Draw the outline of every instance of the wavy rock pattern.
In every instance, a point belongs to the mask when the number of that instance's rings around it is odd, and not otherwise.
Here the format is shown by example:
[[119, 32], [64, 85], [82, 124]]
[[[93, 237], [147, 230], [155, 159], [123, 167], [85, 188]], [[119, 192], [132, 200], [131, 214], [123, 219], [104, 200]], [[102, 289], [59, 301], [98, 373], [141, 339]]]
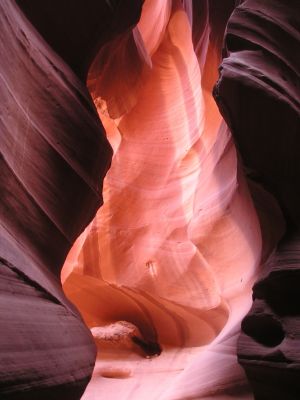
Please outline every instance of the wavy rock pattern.
[[[238, 352], [239, 360], [244, 367], [254, 390], [255, 398], [260, 400], [273, 399], [295, 399], [300, 397], [299, 378], [299, 354], [297, 350], [299, 330], [299, 301], [296, 293], [299, 271], [299, 193], [298, 183], [300, 174], [298, 157], [300, 144], [298, 135], [300, 118], [299, 97], [300, 82], [299, 78], [300, 66], [299, 54], [300, 48], [300, 2], [294, 1], [286, 3], [274, 0], [262, 3], [254, 0], [246, 0], [236, 9], [230, 18], [225, 36], [226, 54], [220, 69], [220, 79], [215, 89], [215, 96], [221, 111], [232, 131], [245, 166], [249, 178], [257, 183], [250, 185], [257, 207], [260, 213], [267, 203], [257, 197], [261, 185], [276, 197], [287, 222], [287, 233], [275, 253], [266, 262], [263, 278], [255, 285], [253, 291], [254, 305], [242, 324], [243, 333], [239, 341]], [[269, 212], [264, 211], [261, 219], [265, 237], [272, 235], [274, 224], [265, 218]]]
[[[296, 184], [299, 174], [298, 156], [299, 100], [299, 2], [243, 0], [146, 0], [141, 14], [142, 0], [85, 0], [84, 8], [80, 2], [24, 0], [3, 0], [0, 5], [1, 179], [0, 240], [0, 397], [7, 400], [80, 399], [89, 380], [95, 361], [95, 345], [78, 312], [63, 294], [59, 280], [61, 266], [66, 261], [61, 276], [67, 296], [78, 306], [86, 323], [98, 338], [100, 357], [94, 370], [94, 378], [82, 398], [141, 399], [178, 400], [189, 399], [251, 399], [252, 395], [235, 355], [241, 321], [251, 306], [251, 288], [262, 270], [263, 276], [254, 287], [254, 303], [243, 324], [238, 346], [239, 360], [244, 367], [257, 399], [295, 399], [299, 397], [299, 352], [295, 350], [299, 334], [298, 267], [299, 191]], [[234, 9], [225, 33], [225, 50], [215, 94], [221, 115], [210, 93], [216, 80], [226, 21]], [[287, 233], [278, 248], [274, 250], [285, 229]], [[110, 144], [113, 149], [112, 165], [104, 180], [112, 155]], [[87, 80], [90, 94], [83, 83]]]
[[284, 398], [290, 400], [298, 398], [300, 393], [299, 376], [300, 372], [299, 367], [299, 336], [300, 332], [299, 317], [300, 313], [299, 290], [299, 236], [290, 236], [285, 238], [279, 246], [276, 253], [268, 262], [268, 274], [255, 285], [253, 292], [254, 302], [251, 310], [242, 323], [243, 333], [240, 338], [238, 348], [239, 360], [244, 367], [254, 390], [256, 399], [280, 399]]
[[[234, 12], [230, 19], [225, 38], [227, 55], [224, 59], [220, 68], [221, 78], [215, 89], [215, 95], [223, 115], [231, 128], [249, 176], [253, 179], [263, 184], [266, 189], [275, 195], [289, 223], [298, 227], [299, 223], [299, 192], [294, 184], [300, 174], [298, 161], [299, 141], [298, 135], [299, 129], [299, 27], [299, 2], [292, 0], [288, 6], [276, 0], [267, 2], [262, 5], [256, 1], [245, 1]], [[268, 146], [271, 141], [273, 146]]]
[[[111, 150], [87, 88], [72, 71], [84, 76], [85, 63], [81, 71], [76, 71], [76, 62], [66, 57], [67, 64], [55, 53], [56, 42], [49, 40], [54, 49], [49, 46], [29, 22], [15, 2], [3, 0], [0, 5], [0, 56], [1, 60], [0, 83], [1, 102], [0, 137], [1, 159], [0, 258], [0, 318], [1, 324], [0, 347], [0, 399], [80, 399], [94, 367], [96, 352], [92, 337], [74, 306], [64, 297], [59, 280], [61, 268], [73, 242], [91, 220], [102, 203], [102, 182], [111, 158]], [[39, 9], [38, 2], [18, 1], [31, 17], [34, 23], [38, 21]], [[60, 1], [63, 10], [55, 15], [61, 18], [68, 11]], [[125, 27], [125, 17], [123, 27], [118, 26], [114, 34]], [[89, 61], [90, 53], [89, 49], [85, 62]], [[30, 14], [30, 7], [38, 13]], [[48, 32], [41, 32], [48, 39]]]
[[[117, 79], [110, 85], [112, 74], [109, 44], [105, 51], [106, 61], [96, 61], [91, 69], [89, 84], [91, 93], [114, 150], [112, 165], [104, 181], [104, 204], [88, 228], [75, 244], [67, 260], [63, 271], [64, 289], [69, 298], [78, 306], [88, 326], [102, 326], [124, 319], [138, 327], [146, 342], [157, 342], [163, 349], [162, 354], [150, 364], [133, 359], [130, 383], [104, 381], [98, 376], [104, 365], [112, 364], [127, 371], [128, 365], [115, 354], [102, 352], [102, 358], [96, 366], [95, 377], [85, 395], [86, 400], [95, 395], [102, 396], [106, 393], [116, 399], [121, 389], [123, 399], [165, 399], [206, 398], [232, 395], [240, 399], [250, 397], [244, 377], [236, 361], [235, 348], [241, 320], [248, 310], [251, 302], [251, 287], [257, 276], [262, 253], [261, 230], [238, 160], [230, 132], [219, 114], [211, 95], [212, 86], [217, 76], [215, 66], [219, 64], [222, 33], [220, 24], [214, 29], [213, 21], [217, 21], [223, 13], [209, 13], [209, 3], [202, 2], [203, 15], [201, 32], [192, 26], [200, 19], [189, 2], [159, 2], [147, 0], [140, 20], [133, 35], [113, 44], [113, 71], [122, 71], [122, 79]], [[258, 196], [264, 202], [269, 199], [268, 207], [278, 218], [264, 248], [266, 253], [272, 249], [282, 233], [282, 219], [275, 201], [260, 189]], [[160, 380], [161, 386], [153, 389], [153, 372]], [[135, 78], [132, 82], [132, 55], [136, 61]], [[134, 36], [136, 49], [132, 45]]]

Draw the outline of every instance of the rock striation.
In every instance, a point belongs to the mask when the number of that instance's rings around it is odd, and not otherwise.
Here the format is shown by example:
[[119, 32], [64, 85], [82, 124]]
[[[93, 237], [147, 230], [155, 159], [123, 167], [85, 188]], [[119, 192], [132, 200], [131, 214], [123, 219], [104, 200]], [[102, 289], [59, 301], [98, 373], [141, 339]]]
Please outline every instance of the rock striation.
[[[230, 133], [213, 102], [208, 88], [210, 75], [206, 78], [203, 65], [203, 75], [194, 49], [191, 24], [186, 10], [179, 1], [160, 3], [160, 23], [162, 34], [156, 37], [156, 43], [148, 32], [156, 28], [157, 1], [148, 1], [138, 24], [137, 48], [145, 48], [139, 59], [147, 65], [139, 78], [143, 84], [135, 94], [135, 100], [125, 110], [117, 106], [126, 102], [128, 97], [123, 84], [116, 80], [108, 92], [101, 86], [93, 83], [98, 70], [101, 83], [105, 80], [106, 72], [110, 76], [110, 69], [102, 71], [97, 65], [92, 66], [91, 92], [114, 149], [112, 164], [104, 183], [104, 203], [77, 248], [77, 257], [66, 260], [66, 279], [63, 289], [80, 309], [88, 326], [97, 326], [115, 320], [126, 320], [138, 326], [146, 341], [175, 346], [196, 346], [208, 344], [217, 336], [229, 319], [229, 299], [242, 291], [256, 273], [260, 261], [261, 241], [258, 220], [242, 175], [238, 171], [236, 153]], [[123, 69], [123, 77], [131, 66], [130, 54], [124, 53], [116, 47]], [[214, 42], [209, 50], [206, 46], [208, 64], [217, 57]], [[240, 246], [231, 253], [234, 241], [238, 241]], [[239, 225], [240, 219], [244, 219], [244, 231]], [[229, 267], [225, 270], [221, 267], [225, 261]], [[110, 301], [110, 307], [105, 306], [105, 299]], [[222, 253], [215, 251], [221, 245]], [[149, 59], [152, 67], [148, 71]]]
[[[58, 8], [51, 2], [52, 11], [47, 14], [50, 3], [19, 1], [3, 0], [0, 5], [0, 49], [1, 69], [0, 74], [1, 112], [0, 125], [1, 172], [0, 181], [1, 200], [0, 213], [0, 322], [1, 326], [0, 345], [0, 399], [28, 400], [53, 399], [79, 399], [91, 377], [96, 355], [96, 349], [90, 333], [77, 310], [66, 298], [62, 291], [60, 280], [60, 271], [71, 245], [93, 217], [102, 202], [102, 181], [111, 161], [111, 149], [89, 93], [83, 81], [84, 73], [94, 53], [105, 40], [130, 26], [140, 13], [141, 2], [132, 3], [131, 16], [127, 22], [125, 14], [105, 2], [100, 2], [104, 15], [95, 15], [96, 23], [91, 23], [90, 28], [95, 36], [82, 37], [81, 47], [72, 48], [72, 39], [76, 40], [76, 24], [82, 21], [82, 30], [88, 26], [80, 13], [80, 5], [70, 8], [71, 16], [68, 20], [68, 2], [59, 2]], [[81, 10], [90, 16], [99, 2], [91, 1]], [[96, 31], [92, 28], [98, 25], [102, 17], [106, 19], [106, 24]], [[118, 13], [120, 19], [115, 27], [113, 21]], [[28, 21], [29, 17], [38, 30]], [[84, 39], [90, 43], [86, 48]], [[66, 24], [64, 32], [62, 22]]]
[[[242, 319], [250, 308], [252, 286], [259, 274], [262, 255], [268, 256], [281, 236], [284, 226], [280, 210], [273, 197], [263, 190], [257, 190], [257, 197], [264, 206], [261, 218], [273, 223], [272, 232], [262, 232], [230, 131], [219, 112], [211, 94], [217, 75], [226, 20], [234, 6], [232, 1], [221, 2], [162, 1], [146, 0], [138, 23], [131, 34], [115, 40], [100, 51], [88, 73], [88, 86], [114, 151], [111, 167], [104, 181], [104, 203], [89, 226], [76, 242], [66, 260], [62, 276], [65, 293], [78, 306], [88, 327], [105, 327], [123, 319], [138, 327], [144, 340], [160, 347], [163, 352], [148, 364], [144, 360], [127, 364], [113, 348], [98, 358], [93, 379], [84, 398], [109, 395], [116, 400], [121, 389], [124, 400], [147, 399], [181, 400], [188, 398], [220, 398], [233, 395], [240, 400], [242, 393], [250, 399], [248, 384], [236, 358], [236, 345]], [[96, 375], [110, 364], [118, 371], [129, 368], [132, 374], [126, 383], [102, 379]], [[154, 384], [159, 377], [161, 385]]]
[[287, 4], [275, 0], [262, 2], [251, 0], [246, 0], [236, 8], [230, 18], [225, 35], [225, 56], [220, 67], [220, 78], [214, 90], [216, 101], [234, 136], [237, 147], [241, 155], [248, 177], [261, 184], [276, 197], [290, 226], [299, 227], [300, 219], [299, 200], [300, 192], [295, 184], [300, 174], [300, 166], [298, 159], [300, 141], [298, 133], [300, 108], [299, 91], [299, 74], [300, 70], [299, 55], [299, 1], [292, 1]]
[[253, 307], [242, 323], [242, 334], [239, 341], [238, 350], [239, 361], [243, 365], [254, 390], [255, 398], [259, 400], [276, 399], [296, 399], [300, 397], [299, 378], [299, 368], [300, 356], [298, 351], [299, 319], [300, 315], [299, 302], [296, 288], [300, 269], [298, 252], [299, 244], [299, 225], [300, 221], [299, 206], [300, 194], [298, 184], [300, 173], [299, 153], [300, 147], [299, 130], [300, 118], [300, 5], [298, 1], [284, 2], [273, 0], [263, 2], [248, 0], [241, 1], [230, 17], [225, 35], [225, 46], [224, 57], [220, 69], [220, 78], [214, 90], [215, 97], [221, 112], [230, 127], [247, 175], [254, 200], [259, 214], [264, 238], [273, 234], [275, 219], [266, 221], [267, 205], [259, 193], [262, 187], [275, 197], [286, 220], [286, 234], [278, 247], [269, 258], [264, 257], [265, 264], [262, 277], [255, 285], [253, 291]]
[[[299, 391], [299, 246], [300, 213], [299, 208], [299, 95], [300, 5], [298, 0], [284, 2], [277, 0], [88, 0], [84, 2], [25, 0], [2, 0], [0, 4], [0, 146], [1, 190], [0, 225], [0, 398], [6, 400], [36, 400], [109, 398], [126, 400], [253, 399], [246, 377], [235, 355], [244, 368], [257, 400], [299, 399]], [[96, 348], [88, 325], [100, 350], [95, 368]], [[220, 77], [214, 89], [215, 104], [212, 93], [220, 63]], [[84, 395], [85, 389], [94, 368], [93, 380]]]
[[299, 235], [285, 238], [280, 244], [276, 252], [267, 263], [267, 275], [256, 283], [253, 290], [253, 305], [249, 313], [242, 322], [242, 332], [238, 346], [239, 361], [243, 365], [254, 390], [255, 398], [260, 400], [279, 399], [295, 400], [299, 397], [300, 389], [299, 380], [300, 372], [299, 361], [300, 355], [299, 350], [300, 330], [299, 273]]

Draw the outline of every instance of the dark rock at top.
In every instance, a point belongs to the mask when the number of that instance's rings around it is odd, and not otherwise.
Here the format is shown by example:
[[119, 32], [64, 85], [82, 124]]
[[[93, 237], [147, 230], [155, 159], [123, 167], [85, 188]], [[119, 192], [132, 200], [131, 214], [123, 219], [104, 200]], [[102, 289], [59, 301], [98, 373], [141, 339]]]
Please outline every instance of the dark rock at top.
[[299, 160], [300, 142], [300, 60], [299, 56], [300, 46], [300, 3], [296, 0], [285, 2], [274, 0], [262, 2], [255, 0], [246, 0], [235, 10], [230, 18], [225, 35], [225, 56], [220, 68], [220, 77], [214, 92], [219, 108], [231, 129], [238, 149], [241, 155], [248, 177], [260, 183], [277, 198], [290, 226], [300, 227], [300, 187], [296, 184], [300, 176], [300, 164]]

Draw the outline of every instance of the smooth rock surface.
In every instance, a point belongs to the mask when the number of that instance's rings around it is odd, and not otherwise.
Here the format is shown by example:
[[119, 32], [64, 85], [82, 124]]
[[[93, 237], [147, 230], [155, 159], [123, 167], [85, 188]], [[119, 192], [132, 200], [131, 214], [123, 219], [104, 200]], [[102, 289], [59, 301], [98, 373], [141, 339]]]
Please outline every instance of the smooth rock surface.
[[299, 245], [299, 236], [291, 236], [285, 238], [280, 244], [276, 252], [267, 263], [268, 272], [264, 278], [255, 284], [253, 291], [254, 302], [252, 308], [242, 324], [242, 334], [238, 343], [238, 349], [239, 361], [244, 367], [254, 390], [255, 398], [260, 400], [279, 399], [295, 400], [299, 398], [300, 388], [299, 378], [300, 374], [300, 306], [299, 293], [300, 275], [299, 262], [300, 258]]
[[[161, 345], [162, 353], [150, 363], [132, 352], [125, 356], [111, 347], [98, 358], [93, 378], [83, 398], [90, 399], [108, 395], [117, 400], [121, 390], [124, 399], [179, 400], [190, 398], [251, 398], [248, 384], [236, 358], [236, 344], [242, 319], [251, 306], [251, 288], [258, 275], [262, 253], [269, 255], [282, 233], [284, 225], [278, 207], [272, 197], [259, 192], [270, 213], [274, 216], [272, 234], [267, 235], [263, 248], [261, 229], [238, 159], [230, 131], [224, 122], [211, 95], [212, 88], [217, 78], [217, 67], [220, 61], [223, 32], [233, 2], [222, 4], [227, 13], [221, 14], [222, 7], [209, 9], [207, 2], [201, 2], [201, 30], [197, 29], [198, 14], [193, 12], [192, 3], [176, 1], [160, 2], [147, 0], [134, 33], [135, 52], [131, 36], [114, 44], [113, 65], [111, 70], [109, 47], [106, 52], [106, 64], [96, 61], [91, 68], [88, 85], [114, 151], [112, 165], [104, 181], [104, 204], [89, 227], [74, 245], [63, 269], [64, 291], [81, 311], [88, 326], [100, 326], [124, 319], [137, 326], [145, 339]], [[130, 369], [130, 379], [107, 379], [100, 372], [109, 366], [115, 370]], [[116, 78], [111, 86], [107, 84], [121, 70], [121, 79]], [[133, 55], [136, 62], [132, 81]], [[161, 385], [153, 384], [159, 379]]]
[[300, 194], [299, 189], [300, 167], [299, 157], [300, 143], [299, 129], [300, 125], [300, 3], [296, 1], [284, 2], [273, 0], [262, 2], [254, 0], [240, 1], [229, 20], [225, 35], [225, 56], [220, 68], [220, 78], [215, 88], [214, 94], [220, 110], [232, 132], [247, 175], [250, 181], [250, 189], [260, 217], [264, 242], [274, 234], [274, 224], [279, 214], [275, 211], [277, 217], [268, 210], [267, 205], [271, 203], [270, 193], [277, 200], [286, 221], [286, 234], [279, 246], [270, 257], [263, 255], [264, 264], [263, 275], [254, 287], [253, 294], [254, 301], [252, 309], [242, 323], [242, 334], [239, 340], [238, 349], [239, 361], [244, 367], [254, 391], [255, 400], [283, 399], [294, 400], [300, 398], [298, 337], [299, 333], [299, 306], [298, 285], [300, 268], [298, 251], [300, 214], [299, 207]]
[[230, 18], [225, 35], [225, 56], [220, 67], [220, 78], [215, 88], [215, 97], [221, 112], [232, 132], [243, 162], [248, 177], [261, 184], [276, 197], [290, 225], [299, 228], [300, 218], [299, 202], [300, 192], [297, 183], [300, 175], [299, 151], [300, 147], [299, 127], [300, 101], [299, 97], [300, 85], [300, 63], [299, 59], [300, 37], [300, 3], [296, 0], [287, 3], [275, 0], [263, 2], [252, 0], [245, 0], [234, 12]]
[[[9, 400], [80, 399], [91, 376], [96, 356], [96, 349], [90, 333], [77, 310], [66, 298], [62, 291], [60, 280], [60, 270], [73, 242], [91, 220], [102, 203], [102, 182], [110, 163], [111, 149], [89, 93], [82, 79], [94, 53], [105, 40], [104, 30], [108, 30], [106, 39], [128, 28], [138, 17], [142, 2], [136, 3], [135, 13], [130, 12], [129, 22], [119, 7], [117, 19], [114, 9], [109, 11], [110, 23], [95, 32], [92, 23], [93, 17], [98, 27], [102, 17], [109, 23], [107, 15], [92, 14], [91, 6], [102, 4], [109, 8], [106, 2], [89, 2], [89, 9], [82, 6], [70, 7], [70, 2], [18, 2], [44, 37], [34, 28], [15, 2], [5, 0], [0, 2], [0, 89], [1, 97], [0, 120], [0, 187], [1, 195], [0, 218], [0, 326], [0, 398]], [[82, 38], [82, 44], [75, 49], [70, 46], [83, 32], [75, 26], [81, 22], [83, 30], [87, 26], [93, 34]], [[90, 14], [90, 26], [82, 17]], [[114, 16], [118, 21], [117, 26], [113, 27]], [[101, 42], [98, 37], [102, 31]]]
[[[128, 400], [253, 399], [243, 368], [237, 363], [236, 350], [258, 400], [279, 399], [295, 400], [299, 398], [299, 269], [298, 254], [300, 214], [299, 168], [299, 1], [259, 0], [146, 0], [140, 17], [143, 0], [88, 0], [84, 2], [24, 0], [0, 2], [0, 134], [1, 163], [0, 254], [0, 398], [7, 400], [73, 399], [98, 400], [104, 398]], [[63, 263], [62, 279], [65, 293], [79, 308], [85, 323], [90, 327], [101, 326], [95, 334], [102, 344], [91, 383], [83, 394], [92, 372], [96, 351], [91, 335], [76, 309], [63, 294], [59, 278]], [[225, 26], [233, 9], [226, 31], [224, 56], [215, 93], [221, 115], [211, 95], [220, 61]], [[251, 288], [257, 278], [252, 309], [242, 323], [243, 332], [239, 339], [241, 322], [251, 306]], [[115, 325], [117, 321], [126, 321], [132, 332]], [[276, 250], [277, 243], [286, 229], [286, 235]], [[139, 349], [130, 346], [132, 337]], [[112, 156], [111, 168], [104, 180]]]

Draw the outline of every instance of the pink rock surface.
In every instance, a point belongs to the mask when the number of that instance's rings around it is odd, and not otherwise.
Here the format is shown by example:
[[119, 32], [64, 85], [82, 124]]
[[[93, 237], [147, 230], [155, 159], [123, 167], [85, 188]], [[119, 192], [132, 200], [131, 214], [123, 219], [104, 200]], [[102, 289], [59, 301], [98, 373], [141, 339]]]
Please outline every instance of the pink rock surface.
[[[24, 0], [3, 0], [0, 5], [0, 112], [1, 187], [0, 230], [0, 397], [6, 400], [74, 399], [97, 400], [106, 398], [122, 400], [253, 399], [244, 371], [237, 362], [236, 349], [258, 400], [299, 398], [299, 352], [292, 349], [299, 337], [298, 264], [299, 192], [297, 184], [299, 174], [297, 130], [299, 126], [299, 1], [221, 0], [87, 0], [83, 2]], [[211, 94], [217, 80], [225, 27], [232, 12], [225, 34], [225, 46], [219, 79], [214, 91], [219, 111]], [[94, 365], [96, 350], [87, 326], [91, 328], [99, 350], [92, 381], [83, 395]], [[80, 310], [81, 316], [61, 291], [60, 275], [65, 294]], [[287, 234], [276, 250], [276, 245], [286, 229]], [[257, 277], [252, 308], [252, 287]]]
[[[162, 354], [150, 364], [145, 360], [136, 359], [134, 355], [121, 356], [113, 351], [99, 355], [93, 380], [84, 397], [88, 400], [107, 393], [116, 400], [121, 389], [123, 399], [169, 399], [204, 398], [222, 396], [226, 398], [248, 396], [246, 381], [235, 355], [240, 322], [251, 305], [251, 288], [257, 276], [262, 252], [261, 228], [237, 158], [231, 134], [219, 113], [211, 95], [212, 86], [217, 75], [216, 67], [219, 63], [221, 30], [215, 30], [213, 40], [202, 46], [206, 62], [194, 49], [191, 24], [194, 17], [188, 4], [161, 2], [146, 1], [135, 35], [136, 48], [144, 51], [134, 53], [139, 61], [138, 68], [139, 74], [133, 83], [133, 91], [117, 79], [109, 87], [109, 92], [102, 89], [107, 75], [111, 78], [111, 68], [101, 70], [101, 64], [94, 64], [91, 70], [90, 90], [114, 150], [112, 165], [104, 181], [104, 204], [82, 238], [75, 244], [70, 260], [66, 260], [64, 275], [64, 289], [67, 296], [78, 306], [88, 326], [103, 325], [122, 319], [136, 324], [146, 340], [159, 343], [163, 350]], [[130, 379], [126, 382], [104, 381], [96, 371], [106, 365], [127, 369], [132, 364]], [[122, 67], [122, 79], [130, 81], [131, 60], [121, 43], [113, 55], [116, 68]], [[281, 217], [267, 243], [272, 249], [281, 232]], [[163, 384], [154, 391], [148, 391], [158, 377]], [[203, 26], [203, 35], [210, 28], [208, 15]], [[151, 34], [154, 25], [156, 35]], [[97, 85], [97, 72], [100, 80]]]

